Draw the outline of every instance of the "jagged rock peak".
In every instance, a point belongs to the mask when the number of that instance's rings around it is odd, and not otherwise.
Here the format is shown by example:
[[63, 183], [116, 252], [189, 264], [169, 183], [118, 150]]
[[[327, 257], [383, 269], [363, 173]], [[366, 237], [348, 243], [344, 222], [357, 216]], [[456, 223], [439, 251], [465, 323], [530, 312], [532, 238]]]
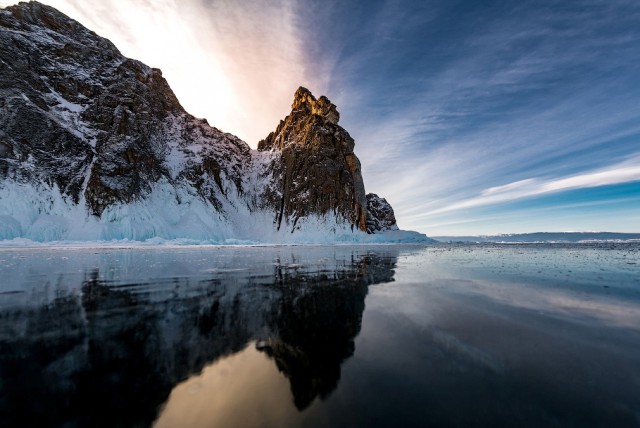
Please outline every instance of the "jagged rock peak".
[[[301, 86], [295, 91], [291, 113], [280, 122], [275, 132], [271, 132], [266, 138], [258, 143], [258, 150], [263, 151], [276, 149], [281, 150], [293, 144], [302, 147], [310, 147], [321, 143], [326, 144], [329, 139], [333, 142], [340, 141], [346, 152], [353, 152], [354, 142], [348, 133], [338, 123], [340, 116], [335, 105], [324, 95], [317, 99], [309, 90]], [[309, 130], [320, 131], [316, 138], [308, 133]], [[336, 133], [336, 138], [331, 138], [327, 134]]]
[[292, 106], [292, 111], [302, 111], [325, 118], [329, 123], [338, 124], [340, 116], [335, 105], [324, 95], [317, 100], [309, 90], [303, 87], [299, 87], [294, 96], [294, 100]]
[[291, 225], [297, 224], [298, 220], [313, 215], [325, 216], [331, 213], [361, 231], [366, 231], [366, 198], [360, 163], [354, 152], [354, 139], [337, 123], [339, 116], [335, 106], [324, 95], [316, 100], [309, 90], [301, 87], [295, 93], [291, 112], [266, 139], [259, 142], [258, 150], [279, 153], [278, 160], [271, 166], [277, 183], [271, 193], [269, 205], [276, 207], [278, 214], [275, 222], [279, 229], [285, 222]]

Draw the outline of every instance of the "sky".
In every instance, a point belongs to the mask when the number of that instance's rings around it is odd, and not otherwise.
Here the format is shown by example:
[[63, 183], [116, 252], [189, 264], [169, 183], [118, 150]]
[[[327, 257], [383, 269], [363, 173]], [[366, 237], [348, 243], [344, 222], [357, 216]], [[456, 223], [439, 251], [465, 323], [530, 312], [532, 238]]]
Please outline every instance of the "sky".
[[[383, 196], [392, 204], [400, 227], [432, 235], [474, 235], [547, 231], [599, 231], [640, 232], [640, 3], [636, 0], [587, 0], [573, 1], [539, 0], [500, 1], [412, 0], [43, 0], [116, 44], [123, 54], [160, 68], [184, 107], [195, 116], [207, 118], [210, 124], [239, 136], [253, 148], [288, 114], [295, 90], [304, 85], [317, 96], [325, 95], [336, 104], [341, 115], [340, 124], [354, 137], [367, 191]], [[12, 0], [0, 0], [0, 5], [12, 4]]]

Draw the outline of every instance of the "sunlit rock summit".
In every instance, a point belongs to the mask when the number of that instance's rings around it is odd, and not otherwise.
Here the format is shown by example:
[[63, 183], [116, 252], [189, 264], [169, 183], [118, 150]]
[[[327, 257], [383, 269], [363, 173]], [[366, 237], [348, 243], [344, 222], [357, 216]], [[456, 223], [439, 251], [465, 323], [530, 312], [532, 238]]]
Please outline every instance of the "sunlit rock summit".
[[352, 225], [359, 230], [366, 231], [366, 212], [367, 202], [359, 161], [353, 151], [355, 142], [346, 131], [338, 125], [339, 115], [335, 106], [324, 96], [317, 99], [305, 88], [300, 87], [295, 94], [291, 114], [281, 121], [276, 130], [258, 144], [258, 151], [270, 151], [278, 154], [270, 164], [270, 169], [274, 180], [268, 190], [265, 201], [278, 212], [276, 222], [279, 229], [284, 221], [292, 228], [296, 228], [299, 220], [313, 214], [322, 213], [333, 213], [338, 220]]
[[209, 125], [206, 120], [194, 118], [184, 110], [159, 70], [123, 56], [114, 45], [53, 8], [34, 1], [0, 9], [0, 239], [27, 238], [38, 241], [179, 238], [216, 242], [363, 242], [427, 240], [423, 234], [397, 231], [392, 209], [382, 211], [370, 205], [367, 197], [352, 137], [338, 125], [339, 112], [325, 96], [316, 99], [306, 88], [296, 90], [291, 112], [254, 151], [238, 138]]

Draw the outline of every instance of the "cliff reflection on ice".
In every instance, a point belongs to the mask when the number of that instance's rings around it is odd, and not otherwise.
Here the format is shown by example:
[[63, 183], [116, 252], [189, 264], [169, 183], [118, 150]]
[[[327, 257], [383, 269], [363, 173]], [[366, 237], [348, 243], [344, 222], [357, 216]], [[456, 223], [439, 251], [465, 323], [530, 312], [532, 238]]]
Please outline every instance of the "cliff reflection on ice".
[[330, 247], [292, 248], [273, 248], [154, 250], [132, 249], [124, 250], [9, 252], [2, 253], [3, 270], [9, 280], [2, 289], [11, 302], [0, 308], [0, 376], [2, 383], [0, 413], [9, 416], [7, 423], [33, 426], [69, 424], [87, 426], [150, 425], [174, 386], [217, 359], [242, 351], [249, 343], [274, 362], [280, 372], [288, 379], [296, 408], [305, 409], [316, 397], [325, 398], [337, 387], [342, 362], [354, 353], [354, 339], [360, 328], [368, 284], [393, 281], [397, 250], [385, 248], [374, 253], [364, 248]]

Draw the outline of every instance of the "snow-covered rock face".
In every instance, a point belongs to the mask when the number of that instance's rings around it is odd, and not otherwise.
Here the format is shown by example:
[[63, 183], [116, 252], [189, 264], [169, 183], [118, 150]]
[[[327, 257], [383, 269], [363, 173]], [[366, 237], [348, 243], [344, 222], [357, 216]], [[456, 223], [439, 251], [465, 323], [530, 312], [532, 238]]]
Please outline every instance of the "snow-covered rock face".
[[21, 182], [42, 183], [56, 187], [68, 202], [85, 205], [91, 214], [99, 216], [109, 207], [119, 203], [131, 203], [149, 195], [155, 183], [164, 177], [175, 184], [185, 180], [197, 186], [198, 193], [216, 207], [220, 208], [220, 169], [224, 169], [233, 185], [241, 183], [241, 172], [250, 159], [250, 151], [246, 144], [195, 119], [184, 111], [159, 70], [150, 68], [140, 62], [123, 57], [111, 42], [98, 36], [52, 8], [33, 2], [10, 7], [0, 12], [0, 56], [3, 66], [0, 76], [0, 90], [3, 107], [0, 111], [0, 137], [2, 141], [3, 177]]
[[24, 237], [37, 241], [172, 238], [183, 238], [221, 242], [239, 240], [266, 242], [309, 242], [360, 241], [366, 229], [367, 204], [358, 160], [353, 151], [354, 141], [337, 123], [340, 115], [326, 97], [315, 98], [302, 88], [296, 93], [292, 112], [255, 152], [239, 138], [219, 130], [185, 112], [159, 70], [122, 56], [115, 46], [53, 8], [32, 1], [0, 9], [0, 239]]

